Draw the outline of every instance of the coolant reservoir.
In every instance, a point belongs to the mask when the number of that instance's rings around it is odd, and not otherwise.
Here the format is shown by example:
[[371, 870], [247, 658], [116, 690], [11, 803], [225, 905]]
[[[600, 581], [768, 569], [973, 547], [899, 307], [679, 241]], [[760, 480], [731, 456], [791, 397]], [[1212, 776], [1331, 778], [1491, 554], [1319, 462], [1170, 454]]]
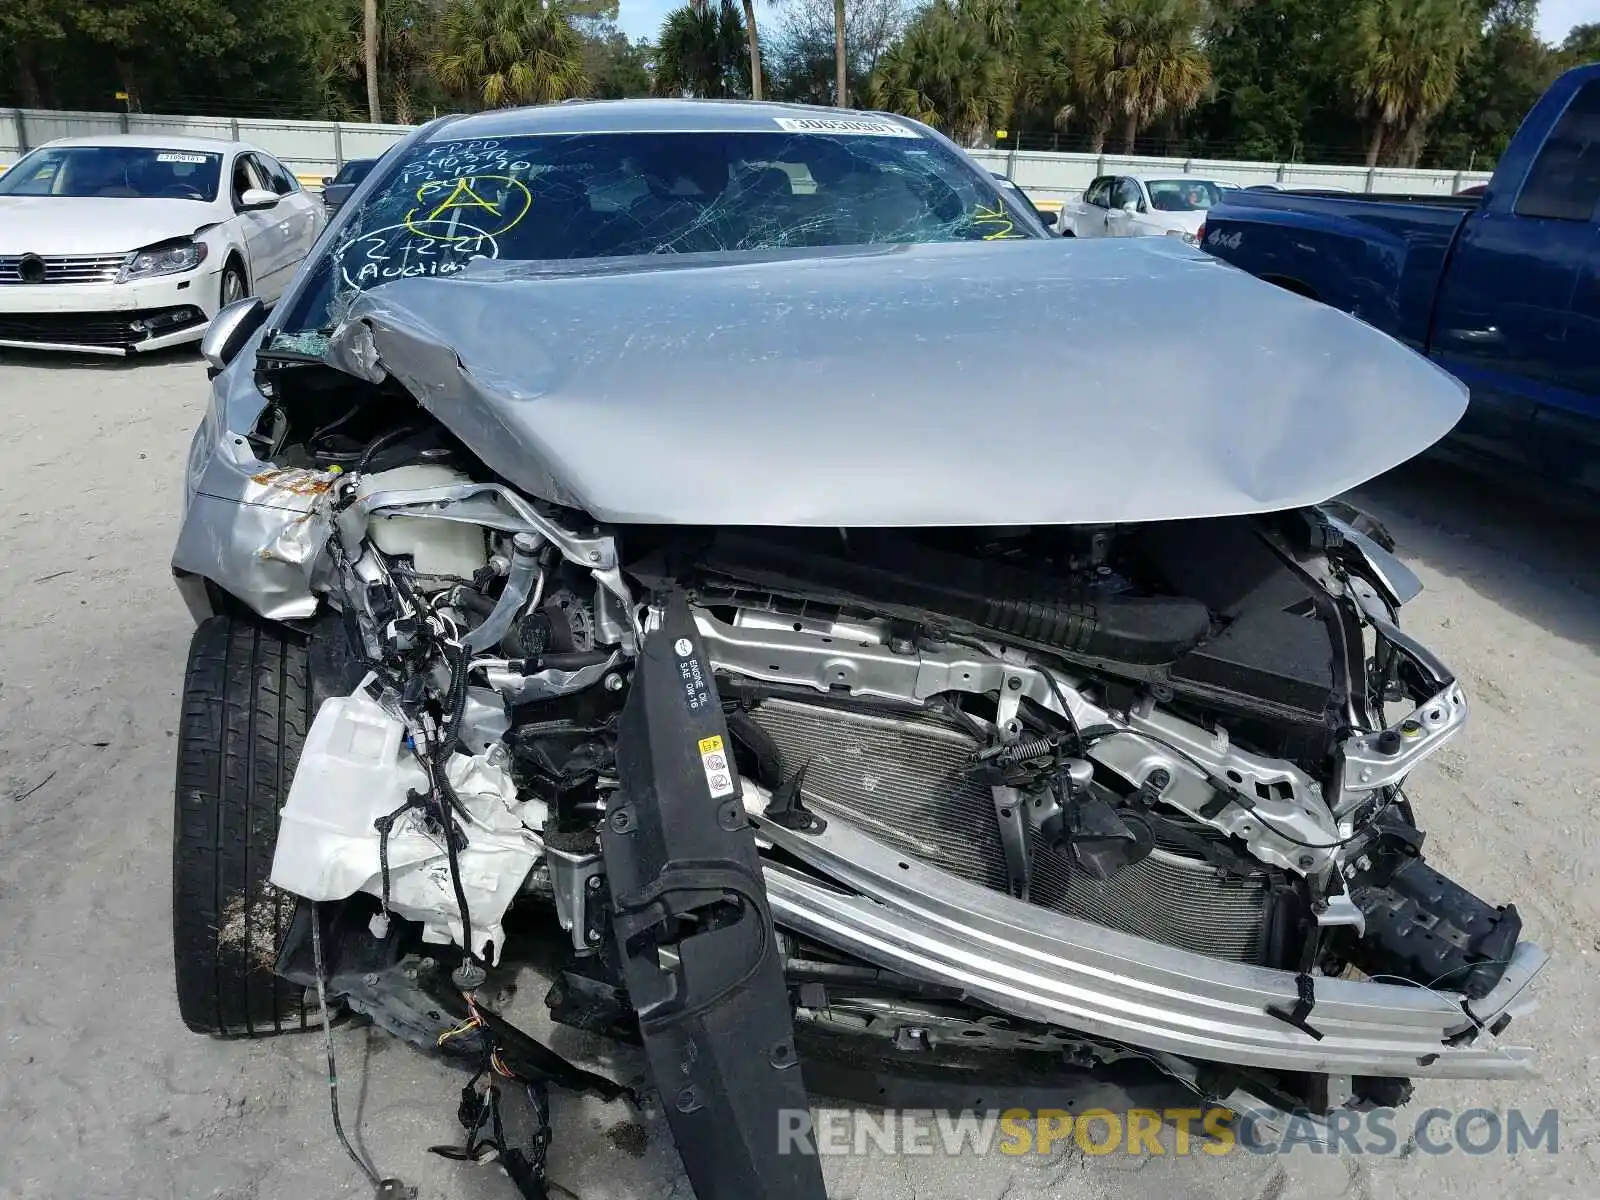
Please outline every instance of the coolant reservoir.
[[[411, 516], [374, 514], [369, 520], [368, 535], [385, 555], [410, 555], [418, 574], [469, 578], [488, 561], [483, 528], [469, 523]], [[365, 497], [375, 492], [408, 490], [471, 482], [469, 477], [449, 467], [432, 464], [415, 464], [363, 476], [358, 485], [358, 496]]]
[[328, 699], [319, 709], [311, 727], [282, 812], [271, 876], [273, 885], [315, 901], [343, 900], [380, 872], [379, 843], [373, 823], [404, 805], [409, 789], [427, 791], [430, 783], [412, 755], [402, 751], [403, 724], [364, 693]]

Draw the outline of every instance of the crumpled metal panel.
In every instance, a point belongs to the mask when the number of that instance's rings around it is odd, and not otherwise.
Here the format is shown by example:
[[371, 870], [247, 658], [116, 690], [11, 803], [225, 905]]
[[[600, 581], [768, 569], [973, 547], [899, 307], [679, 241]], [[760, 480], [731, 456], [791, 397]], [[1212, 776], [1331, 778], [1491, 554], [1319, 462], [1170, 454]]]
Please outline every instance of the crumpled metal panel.
[[500, 474], [525, 491], [613, 521], [695, 524], [874, 526], [1135, 522], [1273, 511], [1323, 501], [1417, 454], [1448, 432], [1465, 409], [1466, 389], [1427, 360], [1351, 317], [1269, 285], [1168, 238], [857, 247], [833, 251], [667, 256], [578, 264], [477, 263], [450, 278], [401, 278], [360, 295], [327, 351], [330, 363], [369, 379], [376, 360]]
[[[337, 473], [280, 468], [257, 458], [240, 431], [252, 428], [264, 402], [252, 379], [253, 353], [245, 353], [214, 381], [212, 400], [191, 444], [185, 492], [186, 505], [172, 559], [174, 574], [210, 580], [269, 619], [303, 619], [315, 614], [320, 600], [311, 590], [312, 576], [330, 532], [331, 489]], [[197, 618], [201, 617], [196, 594], [188, 598]]]
[[328, 490], [336, 476], [322, 472], [296, 471], [292, 482], [279, 481], [287, 473], [271, 469], [247, 481], [236, 501], [202, 494], [195, 496], [183, 523], [173, 559], [176, 568], [211, 579], [270, 619], [287, 620], [314, 615], [318, 602], [310, 589], [312, 573], [330, 532]]

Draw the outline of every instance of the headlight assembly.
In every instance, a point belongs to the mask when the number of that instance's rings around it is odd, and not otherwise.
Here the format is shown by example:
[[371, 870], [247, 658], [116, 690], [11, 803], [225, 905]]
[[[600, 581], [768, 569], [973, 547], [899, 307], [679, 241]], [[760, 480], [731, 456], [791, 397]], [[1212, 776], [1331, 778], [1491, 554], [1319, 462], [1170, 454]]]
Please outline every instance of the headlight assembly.
[[128, 257], [118, 278], [118, 283], [190, 271], [199, 266], [207, 258], [207, 247], [203, 242], [184, 241], [167, 243], [137, 251]]

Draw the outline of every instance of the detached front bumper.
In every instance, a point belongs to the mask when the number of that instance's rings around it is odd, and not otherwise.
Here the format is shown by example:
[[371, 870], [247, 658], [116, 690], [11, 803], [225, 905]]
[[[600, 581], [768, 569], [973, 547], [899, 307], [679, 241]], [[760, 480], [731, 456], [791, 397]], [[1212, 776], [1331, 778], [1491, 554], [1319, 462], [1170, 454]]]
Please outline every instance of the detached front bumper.
[[218, 272], [199, 271], [125, 283], [110, 282], [15, 284], [0, 285], [0, 347], [58, 350], [113, 355], [155, 350], [199, 339], [215, 312], [220, 288]]
[[793, 855], [831, 882], [770, 862], [764, 868], [768, 896], [776, 924], [908, 977], [960, 988], [970, 998], [1023, 1018], [1071, 1028], [1125, 1044], [1199, 1060], [1311, 1073], [1403, 1077], [1522, 1078], [1536, 1074], [1531, 1048], [1502, 1045], [1486, 1029], [1534, 1007], [1525, 990], [1548, 958], [1534, 943], [1519, 943], [1500, 983], [1481, 1001], [1441, 989], [1316, 977], [1314, 1007], [1306, 1020], [1321, 1040], [1270, 1013], [1293, 1008], [1298, 995], [1294, 973], [1210, 958], [1057, 914], [976, 885], [904, 857], [832, 815], [822, 833], [795, 833], [762, 818], [768, 796], [746, 781], [745, 805], [761, 839]]

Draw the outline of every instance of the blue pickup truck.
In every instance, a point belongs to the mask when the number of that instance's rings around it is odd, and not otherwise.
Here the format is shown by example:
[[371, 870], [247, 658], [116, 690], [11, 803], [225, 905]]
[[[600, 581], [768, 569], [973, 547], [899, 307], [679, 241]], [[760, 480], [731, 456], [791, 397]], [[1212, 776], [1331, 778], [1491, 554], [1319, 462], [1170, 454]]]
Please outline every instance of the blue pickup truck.
[[1208, 216], [1201, 239], [1206, 251], [1274, 283], [1354, 314], [1428, 356], [1470, 386], [1471, 403], [1448, 443], [1457, 449], [1525, 465], [1550, 482], [1600, 490], [1600, 63], [1573, 69], [1558, 79], [1527, 116], [1481, 197], [1402, 196], [1233, 191]]

